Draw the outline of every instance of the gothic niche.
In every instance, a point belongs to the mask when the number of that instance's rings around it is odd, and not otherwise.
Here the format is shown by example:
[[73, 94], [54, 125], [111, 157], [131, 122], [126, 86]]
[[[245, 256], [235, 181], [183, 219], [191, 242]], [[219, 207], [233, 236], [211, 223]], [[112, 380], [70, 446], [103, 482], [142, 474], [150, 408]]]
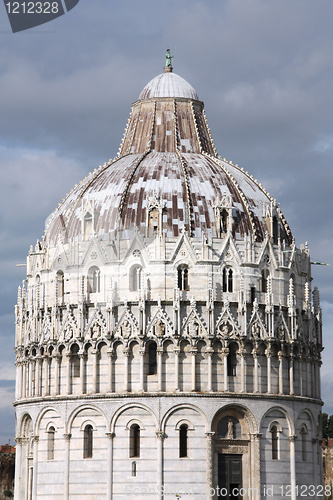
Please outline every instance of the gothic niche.
[[149, 201], [147, 209], [147, 214], [146, 233], [147, 237], [152, 238], [156, 236], [161, 234], [162, 230], [162, 206], [158, 198], [154, 195]]
[[229, 415], [225, 415], [219, 422], [217, 428], [217, 437], [221, 439], [241, 439], [242, 435], [241, 425], [239, 421], [234, 417]]
[[159, 319], [155, 324], [154, 328], [156, 337], [163, 337], [165, 333], [165, 325], [163, 321]]
[[220, 239], [221, 238], [228, 233], [230, 233], [232, 229], [232, 200], [231, 196], [229, 196], [224, 192], [221, 199], [218, 200], [214, 207], [215, 219], [217, 235]]

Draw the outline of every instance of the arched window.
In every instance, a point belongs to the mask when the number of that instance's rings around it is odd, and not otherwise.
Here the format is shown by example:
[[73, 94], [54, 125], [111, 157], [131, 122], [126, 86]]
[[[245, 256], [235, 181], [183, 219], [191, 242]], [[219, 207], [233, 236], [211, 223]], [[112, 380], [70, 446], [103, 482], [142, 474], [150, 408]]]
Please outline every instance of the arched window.
[[178, 267], [178, 288], [182, 291], [184, 291], [189, 290], [188, 271], [188, 267], [184, 265]]
[[140, 265], [135, 265], [131, 268], [130, 275], [130, 282], [129, 287], [131, 291], [136, 291], [140, 289], [141, 282], [142, 268]]
[[140, 426], [137, 424], [132, 424], [130, 428], [130, 458], [135, 457], [140, 457]]
[[237, 348], [233, 343], [229, 347], [229, 352], [227, 358], [227, 375], [233, 377], [237, 376], [236, 375], [237, 357], [236, 353], [237, 349]]
[[133, 461], [132, 464], [132, 476], [134, 477], [136, 476], [137, 466], [136, 461]]
[[272, 459], [278, 459], [278, 447], [278, 430], [276, 425], [273, 425], [270, 430], [271, 434], [272, 444]]
[[307, 461], [307, 430], [305, 426], [303, 426], [301, 430], [301, 436], [302, 454], [302, 461]]
[[87, 212], [84, 217], [84, 238], [85, 240], [89, 239], [93, 232], [93, 221], [92, 214], [89, 212]]
[[267, 286], [269, 274], [269, 270], [268, 269], [264, 269], [261, 274], [261, 286], [262, 292], [267, 293]]
[[182, 424], [179, 429], [179, 458], [183, 458], [188, 456], [188, 448], [187, 444], [188, 438], [188, 427], [186, 424]]
[[57, 295], [59, 299], [63, 299], [64, 295], [64, 274], [62, 270], [58, 271], [56, 277], [57, 291]]
[[80, 377], [80, 359], [78, 354], [79, 350], [79, 346], [77, 344], [73, 344], [71, 348], [71, 352], [72, 354], [71, 358], [72, 368], [72, 374], [73, 378], [77, 378]]
[[233, 292], [233, 272], [231, 268], [224, 268], [223, 271], [223, 292]]
[[50, 460], [54, 460], [54, 453], [55, 433], [55, 428], [52, 426], [50, 426], [47, 432], [47, 459]]
[[148, 375], [155, 375], [157, 372], [157, 346], [155, 342], [151, 342], [148, 349]]
[[91, 293], [99, 293], [100, 291], [100, 271], [98, 267], [97, 266], [93, 266], [89, 269], [88, 274], [88, 292]]
[[92, 458], [93, 454], [93, 429], [92, 425], [89, 424], [85, 426], [84, 431], [84, 435], [83, 458]]

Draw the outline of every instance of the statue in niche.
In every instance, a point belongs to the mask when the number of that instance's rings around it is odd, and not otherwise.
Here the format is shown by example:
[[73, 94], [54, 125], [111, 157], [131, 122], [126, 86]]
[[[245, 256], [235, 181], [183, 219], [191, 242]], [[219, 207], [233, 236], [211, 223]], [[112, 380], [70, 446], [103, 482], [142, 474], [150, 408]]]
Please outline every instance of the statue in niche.
[[189, 325], [188, 330], [191, 337], [195, 337], [198, 336], [199, 332], [199, 327], [198, 323], [193, 321]]
[[220, 325], [220, 329], [221, 333], [223, 336], [227, 336], [228, 335], [230, 331], [229, 325], [228, 323], [224, 323]]
[[70, 325], [66, 330], [66, 339], [69, 339], [73, 337], [74, 333], [73, 329]]
[[283, 324], [282, 322], [278, 325], [277, 330], [279, 340], [280, 339], [284, 339], [285, 335], [285, 329]]
[[131, 334], [131, 325], [129, 321], [127, 320], [125, 320], [124, 324], [122, 326], [122, 335], [124, 338], [128, 338]]
[[92, 337], [95, 338], [99, 337], [101, 332], [101, 329], [99, 324], [97, 323], [95, 323], [92, 328]]
[[253, 337], [256, 338], [260, 338], [260, 327], [258, 323], [257, 322], [253, 324], [251, 328], [251, 332]]
[[155, 325], [155, 335], [158, 337], [162, 337], [165, 333], [165, 325], [162, 320], [158, 320]]
[[234, 425], [232, 420], [231, 417], [228, 421], [227, 434], [226, 438], [229, 439], [233, 439], [234, 435]]

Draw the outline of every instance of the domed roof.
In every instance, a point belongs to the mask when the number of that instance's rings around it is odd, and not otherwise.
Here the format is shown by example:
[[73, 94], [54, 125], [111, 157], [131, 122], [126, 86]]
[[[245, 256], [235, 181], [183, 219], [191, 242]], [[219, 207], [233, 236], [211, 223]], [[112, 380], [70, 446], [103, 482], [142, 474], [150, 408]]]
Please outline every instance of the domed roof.
[[184, 79], [178, 75], [170, 71], [161, 74], [151, 80], [144, 88], [140, 94], [139, 99], [160, 98], [174, 97], [198, 100], [198, 95], [192, 86]]
[[275, 212], [275, 232], [282, 241], [291, 242], [291, 232], [276, 203], [254, 179], [236, 165], [221, 159], [216, 152], [203, 109], [203, 103], [199, 101], [193, 88], [182, 78], [169, 71], [151, 80], [140, 94], [140, 99], [133, 104], [132, 112], [117, 157], [94, 172], [76, 186], [54, 213], [45, 234], [45, 240], [50, 247], [56, 246], [58, 241], [77, 241], [88, 238], [85, 232], [85, 221], [89, 221], [91, 234], [101, 239], [112, 239], [117, 234], [120, 238], [129, 239], [136, 230], [147, 237], [147, 227], [150, 210], [154, 208], [160, 212], [161, 233], [168, 237], [177, 237], [184, 228], [193, 237], [209, 236], [218, 238], [219, 230], [217, 219], [226, 206], [232, 225], [231, 235], [237, 240], [250, 235], [255, 241], [262, 241], [271, 228], [269, 221]]

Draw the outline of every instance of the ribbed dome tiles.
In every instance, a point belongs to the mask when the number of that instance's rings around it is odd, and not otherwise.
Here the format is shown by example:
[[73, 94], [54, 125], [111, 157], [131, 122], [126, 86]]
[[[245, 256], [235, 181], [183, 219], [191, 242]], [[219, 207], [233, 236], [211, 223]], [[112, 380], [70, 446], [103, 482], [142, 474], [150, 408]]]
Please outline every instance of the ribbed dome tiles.
[[[197, 94], [185, 80], [171, 72], [167, 72], [150, 81], [140, 95], [140, 99], [134, 103], [129, 121], [126, 128], [118, 157], [90, 175], [76, 187], [53, 215], [45, 236], [48, 245], [55, 246], [59, 238], [69, 241], [83, 238], [83, 221], [88, 212], [93, 218], [94, 234], [103, 239], [111, 239], [116, 235], [127, 238], [130, 231], [139, 230], [144, 236], [148, 218], [147, 210], [155, 198], [162, 210], [162, 233], [167, 237], [177, 237], [183, 226], [192, 237], [208, 236], [217, 237], [216, 219], [214, 209], [225, 194], [232, 199], [232, 236], [237, 239], [250, 235], [257, 241], [263, 240], [268, 228], [263, 214], [273, 201], [260, 186], [242, 170], [217, 156], [203, 110], [203, 103], [197, 100]], [[286, 222], [280, 214], [279, 235], [281, 240], [291, 241], [291, 234]]]

